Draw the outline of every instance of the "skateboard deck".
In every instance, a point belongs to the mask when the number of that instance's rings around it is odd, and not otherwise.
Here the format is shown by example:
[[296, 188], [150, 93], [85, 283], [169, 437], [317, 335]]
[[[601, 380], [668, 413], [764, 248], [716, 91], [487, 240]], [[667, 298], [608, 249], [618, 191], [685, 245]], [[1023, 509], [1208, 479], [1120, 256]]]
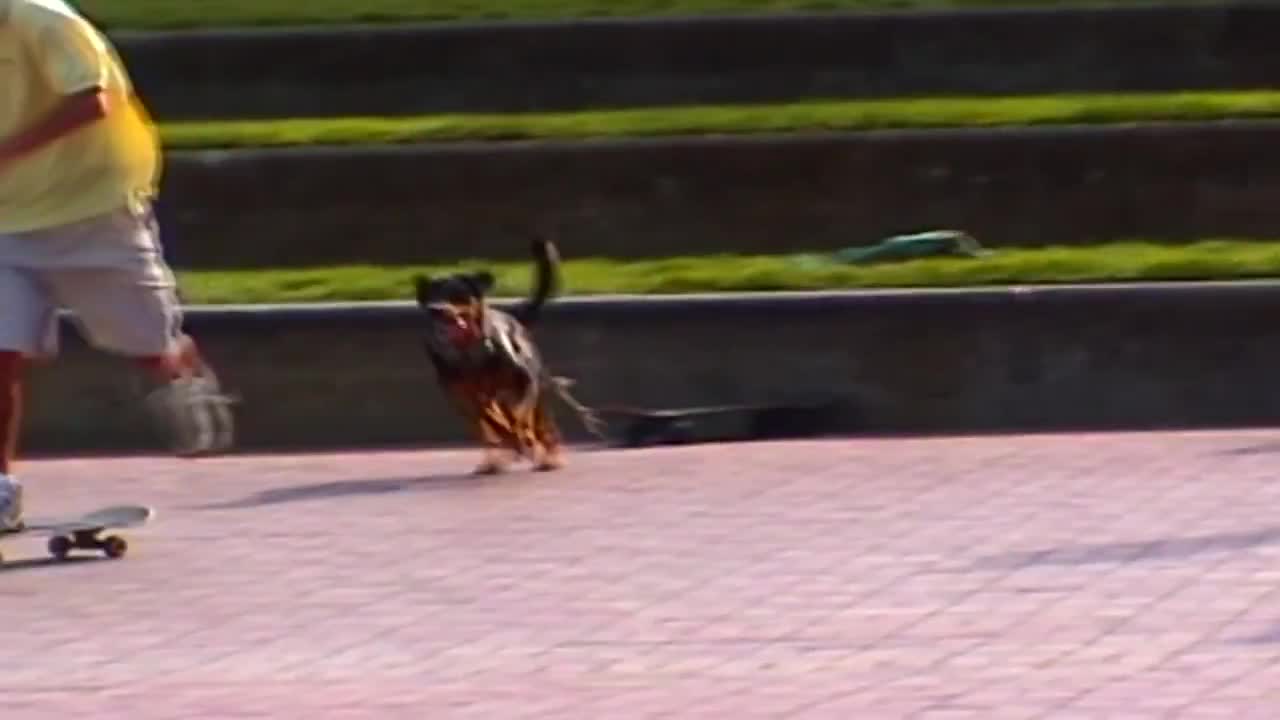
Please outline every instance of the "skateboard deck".
[[[138, 505], [121, 505], [101, 508], [82, 515], [50, 518], [33, 518], [27, 521], [22, 530], [0, 534], [0, 540], [30, 534], [50, 537], [47, 548], [51, 556], [59, 560], [65, 560], [73, 550], [87, 550], [100, 551], [109, 558], [116, 559], [123, 557], [128, 552], [128, 542], [118, 535], [99, 537], [104, 530], [136, 527], [148, 523], [154, 516], [154, 510], [148, 506]], [[0, 564], [5, 560], [0, 554]]]
[[618, 441], [628, 447], [763, 439], [810, 436], [821, 433], [830, 423], [830, 413], [835, 409], [831, 402], [812, 403], [771, 403], [734, 404], [661, 409], [650, 409], [614, 406], [598, 409], [601, 415], [614, 417], [623, 421]]

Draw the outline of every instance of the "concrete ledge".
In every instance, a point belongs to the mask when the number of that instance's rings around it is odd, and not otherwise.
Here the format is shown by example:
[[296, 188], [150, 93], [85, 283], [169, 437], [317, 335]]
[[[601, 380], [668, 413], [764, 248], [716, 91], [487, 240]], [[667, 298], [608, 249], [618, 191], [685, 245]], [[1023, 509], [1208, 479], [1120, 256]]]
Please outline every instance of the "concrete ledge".
[[1052, 127], [550, 142], [433, 144], [389, 147], [294, 148], [176, 153], [170, 157], [160, 211], [172, 260], [184, 268], [284, 267], [355, 263], [429, 263], [470, 257], [526, 259], [524, 233], [531, 227], [554, 227], [566, 257], [657, 258], [692, 253], [776, 253], [821, 251], [877, 241], [886, 235], [940, 227], [963, 227], [990, 247], [1092, 242], [1134, 236], [1179, 240], [1215, 235], [1272, 236], [1280, 225], [1280, 155], [1258, 150], [1280, 144], [1280, 121], [1226, 121], [1079, 127]]
[[[749, 402], [794, 402], [833, 394], [846, 398], [850, 409], [836, 424], [841, 432], [908, 433], [1270, 425], [1280, 419], [1280, 387], [1273, 382], [1280, 351], [1274, 320], [1280, 313], [1280, 282], [1043, 287], [952, 290], [565, 300], [551, 307], [537, 333], [556, 372], [578, 378], [581, 398], [591, 404], [663, 407]], [[407, 303], [380, 303], [352, 307], [192, 308], [189, 322], [230, 384], [247, 398], [240, 412], [245, 449], [341, 448], [466, 442], [462, 426], [446, 408], [416, 343], [415, 314]], [[69, 335], [62, 362], [36, 370], [26, 444], [32, 452], [132, 451], [153, 448], [153, 437], [133, 404], [124, 363], [105, 361]], [[565, 425], [572, 439], [585, 437], [568, 416]]]
[[552, 23], [439, 24], [395, 27], [265, 29], [250, 31], [197, 31], [159, 34], [113, 33], [144, 97], [160, 117], [227, 117], [537, 110], [717, 102], [764, 102], [799, 98], [1261, 87], [1269, 86], [1280, 70], [1272, 39], [1280, 32], [1280, 8], [1261, 2], [1231, 2], [1176, 6], [1016, 8], [954, 12], [904, 12], [606, 20]]

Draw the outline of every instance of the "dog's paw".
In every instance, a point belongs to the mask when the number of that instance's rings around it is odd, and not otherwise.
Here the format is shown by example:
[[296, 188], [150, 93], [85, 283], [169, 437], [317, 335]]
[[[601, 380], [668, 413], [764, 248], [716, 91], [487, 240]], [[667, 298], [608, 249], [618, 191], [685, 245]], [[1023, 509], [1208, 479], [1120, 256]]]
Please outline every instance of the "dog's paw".
[[473, 475], [495, 475], [504, 472], [512, 461], [508, 454], [495, 450], [490, 450], [485, 453], [483, 461], [473, 470]]
[[563, 457], [557, 453], [542, 455], [535, 463], [533, 469], [538, 472], [545, 472], [557, 470], [565, 467], [566, 463]]

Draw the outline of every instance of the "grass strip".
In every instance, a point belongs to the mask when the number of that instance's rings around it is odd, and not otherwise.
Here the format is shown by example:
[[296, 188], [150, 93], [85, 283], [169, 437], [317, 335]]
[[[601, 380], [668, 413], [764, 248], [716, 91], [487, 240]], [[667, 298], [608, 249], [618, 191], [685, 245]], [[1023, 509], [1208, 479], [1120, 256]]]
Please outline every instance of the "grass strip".
[[[634, 261], [586, 258], [564, 261], [565, 294], [577, 295], [613, 294], [670, 294], [718, 291], [772, 291], [903, 287], [968, 287], [1006, 284], [1250, 279], [1280, 276], [1280, 241], [1212, 239], [1177, 245], [1135, 241], [1095, 245], [1001, 250], [982, 258], [938, 258], [869, 266], [829, 265], [816, 255], [687, 257]], [[249, 303], [396, 300], [410, 299], [414, 274], [442, 273], [465, 268], [488, 268], [497, 275], [497, 295], [522, 295], [527, 291], [531, 269], [528, 261], [504, 262], [474, 261], [441, 266], [349, 266], [329, 268], [178, 272], [187, 298], [192, 303]]]
[[1025, 126], [1064, 124], [1099, 124], [1153, 121], [1199, 121], [1280, 117], [1280, 91], [1233, 91], [1115, 94], [1082, 94], [1000, 97], [961, 97], [802, 102], [768, 105], [673, 107], [551, 113], [459, 114], [388, 118], [366, 117], [213, 121], [165, 123], [160, 128], [165, 145], [175, 149], [195, 149], [407, 143], [433, 141], [559, 139], [727, 135], [790, 132]]
[[[317, 24], [384, 23], [430, 21], [567, 20], [594, 17], [646, 17], [680, 15], [856, 11], [896, 9], [963, 9], [1016, 5], [1067, 6], [1086, 4], [1084, 0], [873, 0], [505, 0], [498, 2], [483, 0], [73, 0], [79, 8], [107, 27], [151, 30], [180, 28]], [[1121, 5], [1155, 5], [1158, 0], [1122, 0]]]

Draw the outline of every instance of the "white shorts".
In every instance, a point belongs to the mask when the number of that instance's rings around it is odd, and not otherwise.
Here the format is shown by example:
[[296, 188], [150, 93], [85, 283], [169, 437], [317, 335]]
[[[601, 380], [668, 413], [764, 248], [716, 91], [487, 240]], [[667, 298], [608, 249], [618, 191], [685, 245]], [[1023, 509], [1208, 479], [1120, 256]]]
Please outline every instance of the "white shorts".
[[51, 357], [58, 353], [57, 309], [71, 309], [87, 342], [110, 353], [136, 358], [158, 356], [172, 351], [180, 334], [182, 315], [173, 274], [163, 259], [156, 221], [148, 204], [137, 209], [127, 208], [64, 226], [14, 234], [0, 234], [0, 350], [20, 352], [31, 357]]

